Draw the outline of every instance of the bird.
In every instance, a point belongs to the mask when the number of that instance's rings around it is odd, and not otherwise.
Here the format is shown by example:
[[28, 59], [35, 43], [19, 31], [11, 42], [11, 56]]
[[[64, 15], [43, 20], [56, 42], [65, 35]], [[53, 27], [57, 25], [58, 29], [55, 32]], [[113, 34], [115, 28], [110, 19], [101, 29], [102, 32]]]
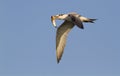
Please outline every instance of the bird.
[[[71, 13], [63, 14], [59, 14], [51, 16], [51, 21], [54, 27], [57, 28], [56, 35], [56, 51], [57, 63], [59, 63], [63, 54], [65, 46], [66, 46], [66, 42], [68, 34], [75, 25], [79, 28], [82, 29], [84, 29], [83, 22], [88, 23], [94, 23], [95, 20], [98, 20], [96, 19], [94, 19], [88, 18], [76, 13], [77, 12], [69, 12]], [[58, 28], [56, 25], [56, 20], [64, 20], [64, 21]]]

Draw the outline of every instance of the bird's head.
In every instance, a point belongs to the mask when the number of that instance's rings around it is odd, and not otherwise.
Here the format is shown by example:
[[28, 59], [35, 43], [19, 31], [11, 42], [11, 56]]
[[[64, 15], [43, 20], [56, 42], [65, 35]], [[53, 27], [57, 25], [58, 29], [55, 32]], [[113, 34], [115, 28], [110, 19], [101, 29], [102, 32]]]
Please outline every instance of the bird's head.
[[57, 27], [56, 24], [55, 20], [66, 20], [66, 19], [68, 15], [66, 14], [59, 14], [57, 15], [51, 16], [51, 21], [54, 27]]

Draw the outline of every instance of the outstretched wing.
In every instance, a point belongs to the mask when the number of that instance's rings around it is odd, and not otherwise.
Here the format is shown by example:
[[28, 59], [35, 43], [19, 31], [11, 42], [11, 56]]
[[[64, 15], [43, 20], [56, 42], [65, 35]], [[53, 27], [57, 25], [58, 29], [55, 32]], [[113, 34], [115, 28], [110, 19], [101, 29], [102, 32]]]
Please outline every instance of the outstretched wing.
[[57, 63], [58, 61], [58, 64], [61, 59], [64, 49], [64, 48], [66, 44], [66, 40], [67, 36], [70, 31], [74, 26], [74, 24], [73, 23], [68, 21], [64, 21], [63, 24], [60, 25], [60, 27], [58, 27], [56, 37], [56, 49]]

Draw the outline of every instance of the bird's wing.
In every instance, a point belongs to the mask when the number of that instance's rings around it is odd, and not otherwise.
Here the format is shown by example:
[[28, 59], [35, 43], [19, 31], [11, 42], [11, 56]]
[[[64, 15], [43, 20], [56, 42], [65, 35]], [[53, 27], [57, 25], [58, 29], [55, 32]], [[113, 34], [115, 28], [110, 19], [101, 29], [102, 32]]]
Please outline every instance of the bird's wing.
[[79, 28], [84, 29], [83, 23], [82, 22], [79, 18], [78, 16], [77, 18], [74, 14], [70, 14], [70, 16], [74, 24], [78, 26]]
[[66, 44], [66, 40], [67, 36], [70, 31], [74, 26], [74, 24], [73, 23], [68, 21], [64, 21], [63, 24], [62, 23], [58, 29], [57, 28], [56, 41], [56, 50], [57, 62], [59, 63], [60, 60], [62, 56], [64, 49], [64, 48]]

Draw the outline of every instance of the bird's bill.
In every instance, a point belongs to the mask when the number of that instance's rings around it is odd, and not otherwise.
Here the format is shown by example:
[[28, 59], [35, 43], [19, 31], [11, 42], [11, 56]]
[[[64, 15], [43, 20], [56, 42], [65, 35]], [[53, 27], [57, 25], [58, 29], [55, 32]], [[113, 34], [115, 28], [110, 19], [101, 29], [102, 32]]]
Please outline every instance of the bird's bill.
[[56, 28], [57, 26], [56, 25], [56, 21], [55, 23], [56, 17], [55, 16], [51, 16], [51, 21], [54, 27]]

